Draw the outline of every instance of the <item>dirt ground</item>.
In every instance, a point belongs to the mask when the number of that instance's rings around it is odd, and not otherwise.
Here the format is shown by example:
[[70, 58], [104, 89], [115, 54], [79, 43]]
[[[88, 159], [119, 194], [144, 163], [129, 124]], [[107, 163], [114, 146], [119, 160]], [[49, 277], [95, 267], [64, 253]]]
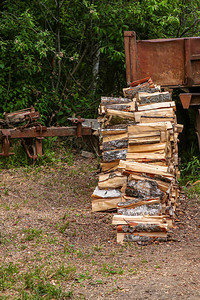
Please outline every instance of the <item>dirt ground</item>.
[[66, 163], [62, 162], [49, 166], [3, 170], [1, 174], [0, 221], [1, 226], [0, 249], [0, 299], [127, 299], [192, 299], [200, 299], [200, 221], [199, 198], [194, 196], [192, 200], [183, 195], [177, 209], [176, 226], [170, 234], [170, 241], [163, 243], [155, 243], [143, 246], [132, 243], [122, 245], [116, 244], [116, 229], [111, 223], [112, 213], [91, 213], [90, 196], [97, 182], [97, 161], [77, 157], [70, 166]]

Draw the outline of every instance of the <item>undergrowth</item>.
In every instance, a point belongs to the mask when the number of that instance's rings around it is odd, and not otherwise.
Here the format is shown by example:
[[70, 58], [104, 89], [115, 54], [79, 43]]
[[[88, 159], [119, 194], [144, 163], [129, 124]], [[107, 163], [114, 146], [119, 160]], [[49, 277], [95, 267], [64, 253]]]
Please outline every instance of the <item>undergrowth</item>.
[[74, 161], [72, 149], [72, 143], [68, 140], [60, 141], [58, 137], [52, 137], [43, 139], [43, 152], [45, 153], [36, 160], [33, 160], [28, 157], [23, 147], [18, 140], [14, 140], [12, 145], [9, 151], [15, 154], [8, 157], [0, 157], [0, 169], [9, 169], [23, 167], [47, 165], [53, 165], [60, 162], [66, 163], [69, 165], [73, 165]]
[[200, 181], [192, 185], [190, 185], [186, 187], [185, 188], [185, 192], [189, 199], [195, 199], [196, 201], [196, 202], [200, 203]]
[[199, 180], [200, 178], [200, 158], [196, 156], [193, 156], [190, 161], [186, 162], [183, 162], [181, 166], [181, 171], [180, 184], [183, 185], [187, 184], [189, 182], [193, 183]]

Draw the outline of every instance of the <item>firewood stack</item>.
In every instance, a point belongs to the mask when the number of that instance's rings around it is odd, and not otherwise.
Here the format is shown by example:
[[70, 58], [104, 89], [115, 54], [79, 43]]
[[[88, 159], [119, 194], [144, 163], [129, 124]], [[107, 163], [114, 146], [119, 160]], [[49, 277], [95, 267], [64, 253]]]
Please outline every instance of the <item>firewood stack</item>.
[[123, 90], [125, 98], [118, 98], [102, 97], [100, 107], [99, 105], [100, 139], [103, 160], [101, 167], [102, 172], [99, 176], [99, 182], [92, 196], [92, 210], [97, 211], [117, 209], [118, 214], [113, 216], [113, 224], [117, 226], [117, 242], [130, 241], [144, 242], [154, 239], [166, 239], [168, 230], [173, 226], [173, 219], [179, 192], [177, 181], [179, 175], [178, 166], [178, 135], [182, 130], [182, 125], [177, 124], [175, 112], [175, 103], [172, 99], [171, 93], [167, 92], [161, 92], [159, 86], [154, 85], [150, 77], [131, 83], [130, 87]]

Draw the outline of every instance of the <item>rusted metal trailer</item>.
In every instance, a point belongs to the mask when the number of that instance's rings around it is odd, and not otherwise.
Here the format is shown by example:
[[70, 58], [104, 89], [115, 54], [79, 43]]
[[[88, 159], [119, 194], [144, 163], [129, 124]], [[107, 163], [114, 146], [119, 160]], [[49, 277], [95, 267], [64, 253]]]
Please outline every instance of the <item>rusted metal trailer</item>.
[[136, 40], [136, 33], [131, 31], [125, 31], [124, 34], [125, 47], [126, 63], [126, 68], [127, 82], [131, 82], [146, 77], [150, 76], [155, 83], [160, 85], [174, 88], [175, 87], [189, 87], [200, 86], [200, 38], [197, 37], [166, 39], [144, 40]]
[[127, 84], [134, 81], [150, 76], [154, 83], [161, 85], [162, 87], [177, 88], [181, 88], [185, 93], [180, 93], [180, 98], [184, 109], [193, 108], [196, 110], [196, 131], [199, 143], [199, 150], [200, 148], [200, 72], [200, 37], [177, 38], [167, 39], [139, 40], [136, 39], [136, 33], [133, 31], [125, 31], [124, 34]]

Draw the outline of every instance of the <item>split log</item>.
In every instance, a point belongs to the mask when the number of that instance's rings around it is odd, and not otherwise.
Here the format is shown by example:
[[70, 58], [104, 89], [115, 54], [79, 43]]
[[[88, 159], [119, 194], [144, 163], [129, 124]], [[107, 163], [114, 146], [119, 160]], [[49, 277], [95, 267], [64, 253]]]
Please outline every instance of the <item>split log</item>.
[[129, 144], [128, 147], [128, 153], [135, 153], [148, 152], [152, 152], [162, 150], [166, 151], [167, 143], [154, 143], [156, 144], [147, 145], [149, 144], [143, 145], [135, 145]]
[[145, 245], [150, 242], [152, 242], [156, 240], [161, 241], [167, 241], [167, 234], [162, 232], [156, 232], [152, 233], [138, 233], [134, 235], [135, 234], [125, 233], [117, 233], [117, 243], [130, 242], [136, 242], [139, 244]]
[[123, 196], [122, 194], [122, 198], [123, 202], [119, 202], [117, 208], [134, 208], [138, 206], [145, 205], [150, 205], [159, 204], [161, 202], [160, 198], [149, 198], [151, 199], [138, 198]]
[[140, 116], [142, 117], [138, 118], [138, 122], [143, 123], [149, 123], [156, 122], [160, 123], [158, 122], [168, 121], [172, 123], [173, 124], [177, 123], [176, 122], [176, 116], [172, 117], [158, 116]]
[[163, 122], [157, 123], [154, 121], [155, 122], [144, 124], [146, 123], [131, 125], [133, 126], [128, 126], [128, 133], [131, 134], [135, 134], [147, 132], [158, 131], [164, 131], [168, 130], [173, 129], [171, 122]]
[[169, 227], [165, 224], [158, 225], [154, 224], [145, 224], [141, 223], [139, 224], [135, 223], [137, 224], [132, 226], [128, 225], [117, 225], [117, 232], [131, 233], [136, 232], [166, 232], [166, 231], [168, 228]]
[[169, 227], [167, 228], [171, 228], [173, 227], [173, 223], [169, 216], [165, 215], [159, 216], [132, 216], [116, 215], [117, 214], [113, 215], [112, 224], [115, 225], [131, 225], [136, 223], [138, 224], [142, 223], [147, 224], [155, 224], [160, 226], [161, 224], [165, 224]]
[[95, 212], [100, 211], [111, 210], [116, 209], [117, 205], [118, 202], [121, 201], [121, 198], [108, 198], [104, 199], [100, 198], [96, 198], [92, 199], [92, 211]]
[[176, 108], [175, 103], [174, 101], [170, 101], [170, 102], [157, 103], [142, 105], [138, 105], [138, 111], [144, 111], [158, 109], [167, 108], [171, 108], [175, 109]]
[[183, 125], [181, 124], [177, 124], [176, 123], [175, 128], [178, 133], [181, 133], [183, 129]]
[[144, 216], [146, 215], [151, 216], [155, 216], [160, 214], [161, 212], [161, 204], [157, 204], [153, 205], [146, 205], [138, 206], [134, 208], [122, 208], [118, 209], [118, 213], [123, 215], [126, 216]]
[[137, 94], [137, 93], [142, 92], [151, 93], [158, 92], [160, 91], [160, 87], [158, 86], [154, 86], [150, 83], [146, 82], [144, 83], [143, 83], [139, 85], [133, 87], [125, 88], [123, 90], [124, 95], [126, 98], [130, 98], [130, 99], [134, 98]]
[[168, 102], [172, 100], [172, 96], [171, 93], [167, 92], [157, 92], [153, 93], [145, 92], [138, 92], [137, 96], [137, 100], [140, 104], [149, 103], [150, 103]]
[[128, 85], [132, 87], [133, 87], [146, 83], [152, 85], [154, 87], [155, 87], [151, 78], [149, 77], [145, 77], [147, 78], [140, 79], [129, 83]]
[[163, 192], [158, 188], [158, 186], [157, 182], [152, 180], [150, 181], [146, 179], [147, 180], [137, 180], [139, 181], [134, 180], [128, 181], [127, 186], [125, 190], [125, 194], [132, 197], [141, 198], [155, 198], [159, 197], [161, 200], [163, 196]]
[[103, 151], [106, 151], [118, 149], [127, 148], [128, 146], [128, 139], [124, 139], [120, 140], [115, 140], [103, 143], [102, 148]]
[[21, 123], [23, 123], [30, 119], [33, 121], [39, 119], [40, 116], [38, 111], [37, 113], [32, 105], [30, 108], [28, 108], [13, 112], [9, 113], [4, 113], [4, 119], [5, 120], [1, 119], [1, 124], [7, 126], [11, 125], [12, 126], [17, 125]]
[[116, 116], [120, 118], [131, 119], [131, 120], [135, 120], [134, 112], [129, 112], [119, 111], [111, 109], [107, 109], [106, 114], [108, 116]]
[[127, 132], [127, 128], [118, 128], [114, 129], [113, 128], [109, 129], [102, 129], [101, 131], [101, 135], [103, 136], [112, 135], [116, 135], [123, 134]]
[[[170, 185], [170, 184], [171, 183], [158, 180], [155, 180], [148, 178], [148, 181], [156, 181], [157, 184], [159, 189], [164, 192], [165, 192], [169, 189]], [[136, 180], [138, 181], [140, 180], [142, 181], [147, 180], [147, 177], [139, 175], [133, 174], [131, 174], [130, 176], [129, 174], [128, 181]]]
[[118, 168], [121, 170], [127, 170], [139, 173], [143, 173], [159, 175], [169, 178], [173, 178], [173, 175], [169, 173], [168, 172], [168, 168], [163, 166], [151, 166], [147, 164], [134, 162], [127, 162], [123, 160], [120, 160]]
[[124, 140], [128, 139], [128, 134], [126, 133], [121, 133], [123, 134], [119, 134], [106, 136], [103, 137], [103, 143], [112, 142], [110, 141]]
[[127, 177], [122, 175], [120, 172], [112, 172], [114, 173], [99, 175], [99, 180], [98, 185], [99, 189], [102, 189], [113, 188], [113, 189], [121, 187], [127, 182]]
[[[162, 108], [164, 109], [153, 110], [153, 109], [149, 111], [134, 112], [135, 120], [136, 122], [140, 122], [141, 119], [161, 119], [161, 120], [165, 118], [169, 118], [170, 120], [174, 118], [174, 112], [173, 108]], [[157, 123], [157, 120], [156, 121]]]
[[125, 160], [126, 158], [127, 153], [127, 149], [123, 149], [121, 150], [117, 150], [107, 151], [103, 152], [103, 161], [109, 162], [117, 160]]
[[104, 172], [113, 171], [117, 169], [119, 162], [119, 160], [115, 160], [117, 161], [108, 162], [104, 162], [100, 163], [100, 165], [102, 172]]
[[139, 162], [146, 161], [153, 161], [166, 160], [166, 153], [165, 155], [164, 150], [160, 150], [160, 153], [145, 152], [143, 153], [127, 153], [126, 158], [127, 161], [141, 161]]
[[101, 104], [122, 104], [131, 102], [131, 100], [127, 98], [117, 97], [101, 97]]
[[94, 198], [120, 198], [121, 200], [121, 194], [120, 190], [115, 189], [101, 190], [97, 186], [94, 191], [91, 197]]

